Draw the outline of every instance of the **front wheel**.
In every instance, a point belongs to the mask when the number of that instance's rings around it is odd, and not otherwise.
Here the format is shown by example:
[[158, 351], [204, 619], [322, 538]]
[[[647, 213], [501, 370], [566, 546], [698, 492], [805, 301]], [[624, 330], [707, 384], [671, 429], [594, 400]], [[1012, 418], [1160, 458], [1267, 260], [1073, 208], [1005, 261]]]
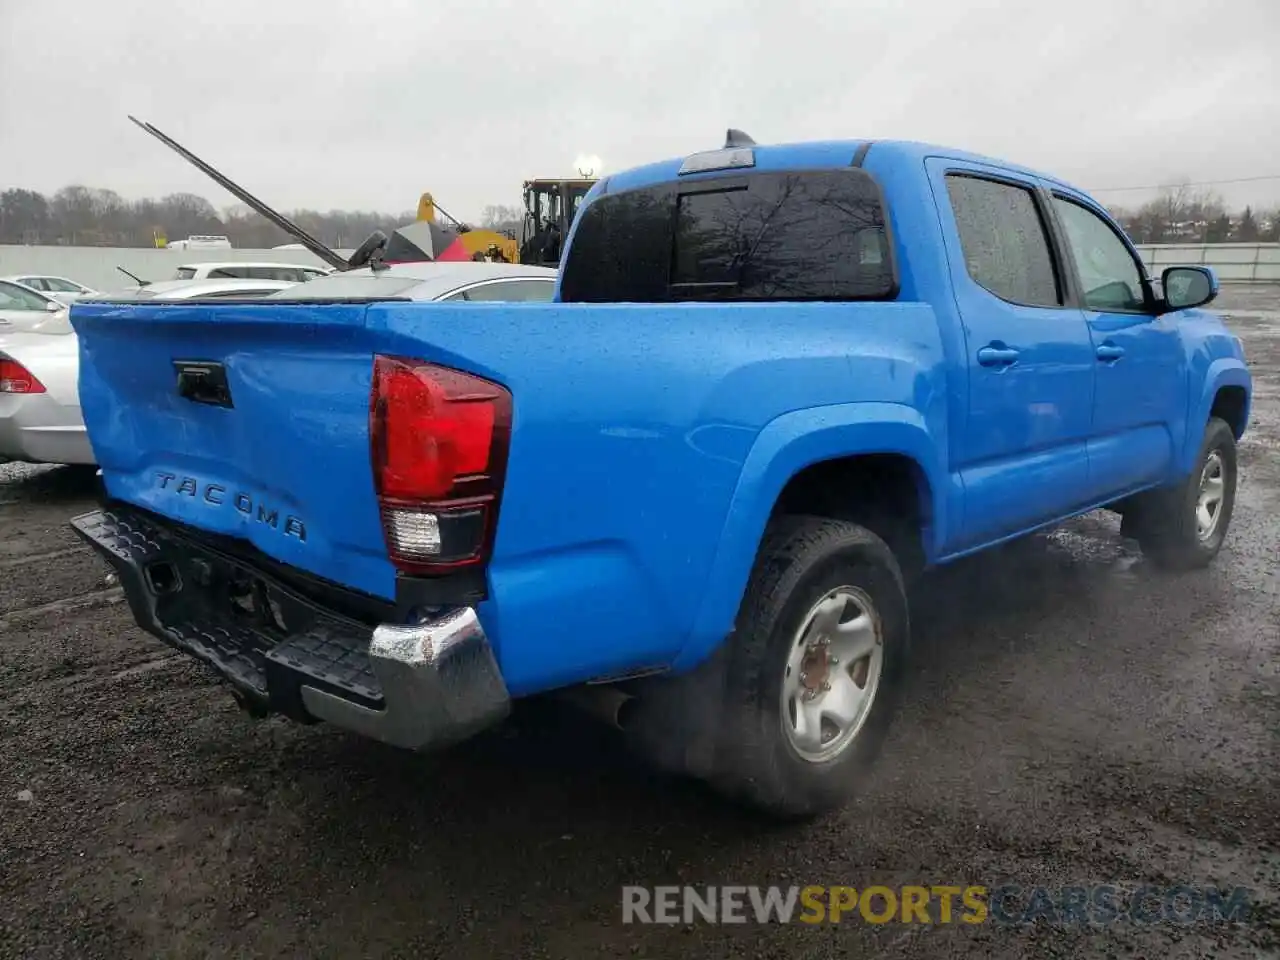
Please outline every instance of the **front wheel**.
[[1222, 419], [1212, 418], [1208, 423], [1194, 468], [1177, 487], [1141, 494], [1126, 514], [1126, 523], [1138, 540], [1144, 552], [1157, 566], [1174, 570], [1187, 570], [1205, 567], [1218, 555], [1226, 536], [1233, 512], [1238, 475], [1236, 441], [1230, 426]]
[[846, 801], [866, 776], [886, 735], [895, 706], [909, 634], [907, 605], [900, 567], [886, 543], [868, 530], [848, 522], [816, 517], [784, 517], [769, 526], [746, 593], [728, 652], [725, 723], [714, 781], [723, 792], [783, 817], [809, 817]]

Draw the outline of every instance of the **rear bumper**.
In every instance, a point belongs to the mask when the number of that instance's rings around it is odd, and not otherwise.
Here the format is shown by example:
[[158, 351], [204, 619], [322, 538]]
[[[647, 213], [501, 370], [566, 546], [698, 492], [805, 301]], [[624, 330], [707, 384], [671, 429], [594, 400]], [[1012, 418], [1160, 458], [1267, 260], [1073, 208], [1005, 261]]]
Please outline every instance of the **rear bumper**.
[[300, 595], [263, 571], [206, 546], [139, 510], [118, 504], [73, 518], [70, 525], [113, 565], [138, 624], [170, 645], [213, 666], [234, 688], [239, 699], [257, 713], [279, 712], [305, 722], [323, 720], [375, 739], [408, 749], [430, 749], [457, 742], [502, 719], [510, 709], [510, 696], [476, 611], [469, 605], [446, 610], [421, 623], [368, 625]]
[[15, 460], [43, 463], [92, 464], [96, 461], [78, 408], [65, 406], [48, 393], [36, 394], [0, 394], [0, 460]]

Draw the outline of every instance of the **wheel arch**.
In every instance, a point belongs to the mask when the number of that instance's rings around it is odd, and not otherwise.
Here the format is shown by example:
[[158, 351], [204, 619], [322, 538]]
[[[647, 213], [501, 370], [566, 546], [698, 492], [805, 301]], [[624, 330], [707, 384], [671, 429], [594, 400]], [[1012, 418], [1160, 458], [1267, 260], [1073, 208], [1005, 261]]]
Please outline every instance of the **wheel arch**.
[[1229, 424], [1236, 439], [1240, 440], [1246, 429], [1250, 409], [1252, 380], [1248, 370], [1241, 361], [1233, 358], [1219, 358], [1209, 366], [1202, 390], [1198, 396], [1187, 425], [1187, 432], [1180, 460], [1180, 475], [1192, 469], [1199, 450], [1205, 427], [1211, 417], [1220, 416]]
[[[789, 503], [806, 502], [796, 491], [820, 489], [822, 477], [882, 475], [912, 480], [920, 553], [924, 563], [936, 556], [939, 531], [946, 529], [944, 445], [929, 432], [921, 412], [907, 405], [888, 403], [853, 403], [797, 410], [774, 419], [761, 431], [748, 454], [731, 501], [713, 563], [691, 631], [672, 667], [681, 672], [703, 661], [730, 633], [768, 522], [780, 509], [790, 510]], [[872, 472], [858, 474], [859, 464]], [[843, 519], [857, 519], [845, 512]]]

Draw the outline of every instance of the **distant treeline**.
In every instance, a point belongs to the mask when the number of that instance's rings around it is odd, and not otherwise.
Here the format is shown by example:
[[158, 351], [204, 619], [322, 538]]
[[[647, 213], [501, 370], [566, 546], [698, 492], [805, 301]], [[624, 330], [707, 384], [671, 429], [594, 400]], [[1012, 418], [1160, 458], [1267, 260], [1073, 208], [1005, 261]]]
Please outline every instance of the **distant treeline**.
[[[48, 197], [36, 191], [18, 188], [0, 191], [0, 244], [138, 247], [155, 247], [158, 240], [180, 240], [193, 235], [225, 235], [238, 248], [263, 249], [291, 242], [295, 239], [244, 205], [218, 211], [207, 199], [191, 193], [172, 194], [159, 199], [126, 200], [111, 190], [74, 185], [65, 187]], [[1181, 187], [1166, 190], [1158, 198], [1136, 209], [1113, 207], [1112, 211], [1136, 243], [1185, 242], [1280, 241], [1280, 209], [1227, 211], [1219, 195]], [[386, 232], [414, 219], [414, 212], [392, 214], [375, 212], [297, 210], [285, 214], [317, 238], [334, 248], [353, 248], [376, 229]], [[488, 205], [479, 225], [519, 233], [521, 210], [508, 206]]]
[[1212, 191], [1194, 191], [1186, 186], [1165, 189], [1157, 198], [1136, 209], [1112, 207], [1111, 211], [1136, 243], [1198, 242], [1203, 243], [1244, 242], [1280, 242], [1280, 208], [1257, 210], [1247, 206], [1242, 211], [1228, 212], [1221, 197]]
[[[159, 199], [125, 200], [113, 191], [76, 185], [63, 188], [51, 196], [27, 189], [10, 189], [0, 192], [0, 244], [136, 247], [156, 247], [158, 239], [173, 241], [196, 235], [225, 235], [238, 248], [262, 249], [293, 242], [294, 238], [247, 207], [239, 206], [217, 211], [207, 199], [190, 193], [172, 194]], [[388, 232], [414, 218], [414, 213], [391, 214], [375, 212], [298, 210], [285, 214], [323, 242], [335, 248], [355, 247], [376, 228]]]

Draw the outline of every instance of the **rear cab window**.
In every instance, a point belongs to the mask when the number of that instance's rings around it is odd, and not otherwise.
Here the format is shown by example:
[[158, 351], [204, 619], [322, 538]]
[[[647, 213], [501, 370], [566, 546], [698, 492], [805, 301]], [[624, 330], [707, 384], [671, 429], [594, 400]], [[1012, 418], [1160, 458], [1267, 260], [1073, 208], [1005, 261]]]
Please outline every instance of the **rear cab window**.
[[893, 300], [898, 289], [886, 208], [878, 184], [859, 167], [829, 170], [751, 172], [643, 187], [600, 197], [584, 210], [564, 265], [560, 299], [566, 302], [786, 301]]

